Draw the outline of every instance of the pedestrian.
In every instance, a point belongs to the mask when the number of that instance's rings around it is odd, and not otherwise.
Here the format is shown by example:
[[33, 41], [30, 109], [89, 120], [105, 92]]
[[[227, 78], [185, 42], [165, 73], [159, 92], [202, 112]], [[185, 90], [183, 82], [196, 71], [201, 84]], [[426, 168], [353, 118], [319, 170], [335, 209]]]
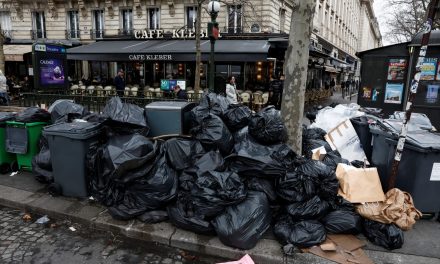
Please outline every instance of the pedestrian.
[[271, 95], [270, 100], [270, 104], [275, 106], [276, 109], [280, 109], [281, 99], [283, 89], [284, 81], [284, 75], [281, 75], [279, 80], [276, 79], [272, 79], [270, 83], [269, 90]]
[[114, 80], [114, 84], [116, 87], [117, 95], [121, 97], [125, 96], [124, 95], [125, 86], [124, 73], [124, 72], [121, 68], [118, 72], [118, 73]]
[[0, 105], [9, 105], [9, 101], [10, 101], [8, 94], [8, 90], [7, 81], [6, 77], [4, 76], [2, 71], [0, 69]]
[[184, 90], [183, 91], [179, 85], [177, 85], [174, 87], [174, 91], [177, 99], [187, 100], [188, 98], [187, 94]]
[[235, 80], [235, 77], [233, 76], [229, 76], [228, 79], [226, 86], [226, 97], [231, 104], [236, 104], [238, 103], [237, 96]]
[[343, 100], [345, 98], [345, 94], [346, 90], [345, 92], [346, 84], [344, 81], [341, 81], [341, 85], [340, 83], [341, 87], [341, 92]]
[[335, 90], [335, 84], [336, 86], [335, 80], [333, 77], [330, 82], [331, 95], [333, 95], [333, 93]]

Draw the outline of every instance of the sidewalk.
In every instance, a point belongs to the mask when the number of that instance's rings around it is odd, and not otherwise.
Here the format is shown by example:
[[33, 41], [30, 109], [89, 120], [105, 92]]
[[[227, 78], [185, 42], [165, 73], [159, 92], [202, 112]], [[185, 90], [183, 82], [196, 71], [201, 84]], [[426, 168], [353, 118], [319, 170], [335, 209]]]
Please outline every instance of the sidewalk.
[[[86, 199], [78, 199], [63, 197], [51, 197], [48, 193], [45, 186], [35, 181], [32, 174], [25, 172], [19, 172], [16, 176], [0, 175], [0, 205], [19, 209], [40, 214], [46, 214], [50, 217], [70, 220], [98, 230], [105, 230], [124, 235], [128, 237], [144, 241], [156, 243], [217, 257], [234, 260], [241, 258], [246, 253], [250, 254], [254, 261], [261, 264], [284, 263], [306, 263], [315, 264], [334, 263], [307, 253], [299, 254], [289, 257], [284, 256], [280, 245], [275, 239], [270, 229], [265, 236], [254, 249], [246, 251], [239, 250], [228, 247], [222, 244], [217, 237], [210, 237], [196, 234], [176, 228], [167, 222], [156, 224], [145, 224], [137, 220], [127, 221], [121, 221], [113, 220], [105, 208], [94, 202]], [[440, 264], [440, 223], [433, 220], [421, 220], [416, 224], [414, 229], [405, 233], [405, 243], [403, 248], [391, 252], [367, 242], [365, 249], [366, 254], [371, 258], [374, 263], [413, 263]], [[362, 236], [357, 236], [362, 240], [367, 240]]]

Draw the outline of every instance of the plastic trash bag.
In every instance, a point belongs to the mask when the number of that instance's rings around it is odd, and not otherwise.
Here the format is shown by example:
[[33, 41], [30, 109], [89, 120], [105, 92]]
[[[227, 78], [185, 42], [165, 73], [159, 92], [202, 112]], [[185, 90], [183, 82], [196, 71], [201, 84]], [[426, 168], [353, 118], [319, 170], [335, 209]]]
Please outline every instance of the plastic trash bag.
[[193, 202], [192, 197], [189, 193], [180, 192], [177, 201], [173, 204], [168, 206], [167, 209], [170, 220], [171, 223], [177, 227], [194, 232], [198, 234], [211, 235], [216, 234], [213, 225], [208, 221], [204, 220], [203, 216], [196, 214]]
[[220, 94], [214, 93], [205, 93], [202, 97], [199, 103], [199, 105], [208, 109], [209, 109], [209, 112], [213, 114], [218, 116], [222, 116], [227, 110], [229, 106], [229, 102], [226, 97]]
[[346, 200], [341, 196], [338, 195], [332, 199], [326, 201], [329, 203], [331, 210], [336, 211], [336, 210], [343, 211], [355, 211], [355, 208], [353, 204]]
[[316, 195], [317, 189], [314, 184], [318, 181], [317, 175], [309, 176], [302, 173], [294, 172], [287, 172], [284, 176], [277, 179], [277, 185], [276, 191], [279, 197], [286, 201], [291, 202], [300, 202], [308, 200], [312, 198]]
[[78, 119], [84, 117], [87, 113], [86, 109], [81, 105], [77, 104], [76, 104], [71, 100], [65, 100], [61, 99], [56, 101], [49, 107], [48, 111], [51, 115], [51, 119], [53, 124], [65, 122], [70, 122], [74, 119]]
[[[433, 127], [431, 122], [429, 118], [423, 113], [412, 113], [409, 122], [408, 122], [410, 127], [416, 127], [420, 129], [427, 130], [432, 130]], [[406, 112], [396, 111], [392, 116], [391, 114], [390, 119], [394, 119], [399, 120], [403, 122], [405, 119]]]
[[313, 177], [318, 177], [317, 189], [317, 193], [321, 198], [329, 200], [333, 198], [337, 195], [339, 187], [339, 182], [334, 171], [323, 163], [319, 161], [311, 160], [306, 160], [303, 164], [299, 165], [296, 170], [301, 173], [305, 174], [306, 176]]
[[347, 160], [342, 158], [339, 152], [335, 150], [336, 151], [327, 152], [327, 153], [322, 161], [322, 162], [333, 170], [335, 171], [339, 163], [343, 163], [349, 165], [350, 165], [350, 162]]
[[321, 200], [317, 195], [311, 199], [303, 202], [292, 203], [285, 208], [294, 221], [309, 220], [316, 220], [321, 218], [327, 214], [330, 208], [328, 202]]
[[362, 217], [358, 214], [351, 211], [347, 211], [339, 210], [331, 212], [321, 219], [321, 223], [323, 224], [328, 232], [332, 234], [351, 234], [356, 235], [362, 232]]
[[369, 241], [376, 245], [378, 245], [390, 250], [401, 248], [404, 242], [404, 235], [402, 230], [393, 224], [385, 224], [378, 222], [370, 220], [364, 219], [364, 225], [363, 223], [364, 231], [364, 235], [367, 237]]
[[260, 192], [250, 191], [246, 199], [241, 203], [237, 205], [227, 207], [225, 211], [214, 219], [212, 222], [219, 238], [222, 243], [228, 246], [245, 250], [254, 248], [257, 243], [270, 226], [271, 218], [271, 213], [268, 200], [265, 194]]
[[324, 141], [325, 140], [324, 136], [328, 133], [327, 132], [320, 128], [309, 128], [308, 130], [306, 126], [303, 126], [303, 132], [302, 136], [303, 140], [320, 140]]
[[320, 128], [328, 132], [333, 129], [346, 120], [351, 118], [365, 115], [365, 113], [359, 111], [360, 107], [359, 105], [353, 103], [348, 105], [342, 105], [340, 104], [335, 106], [334, 108], [330, 107], [326, 107], [319, 111], [316, 117], [316, 122], [310, 125], [310, 128]]
[[178, 170], [183, 170], [192, 166], [194, 162], [199, 156], [204, 154], [205, 152], [202, 146], [199, 141], [195, 140], [186, 139], [178, 138], [175, 138], [168, 140], [164, 143], [165, 147], [167, 162], [173, 169]]
[[35, 175], [36, 180], [42, 183], [52, 183], [54, 179], [52, 171], [52, 166], [50, 152], [47, 139], [43, 134], [40, 138], [39, 143], [40, 152], [32, 159], [32, 170]]
[[137, 220], [138, 219], [142, 222], [146, 223], [151, 224], [157, 223], [165, 221], [169, 219], [167, 211], [157, 210], [155, 211], [150, 211], [146, 212], [138, 217]]
[[112, 131], [121, 134], [139, 133], [143, 135], [147, 135], [149, 131], [149, 128], [147, 124], [144, 109], [136, 105], [125, 103], [123, 103], [119, 97], [114, 97], [109, 100], [104, 108], [103, 112], [103, 116], [109, 120], [105, 123], [114, 130]]
[[38, 107], [29, 107], [24, 110], [16, 115], [15, 120], [18, 122], [26, 123], [39, 122], [50, 122], [51, 120], [51, 116], [49, 112], [45, 110]]
[[314, 246], [320, 244], [325, 241], [326, 237], [326, 232], [324, 226], [319, 222], [315, 220], [310, 220], [308, 221], [303, 221], [295, 223], [291, 227], [291, 233], [289, 237], [289, 242], [301, 248], [306, 248]]
[[294, 223], [289, 215], [281, 215], [274, 225], [273, 230], [273, 232], [280, 244], [285, 245], [290, 243], [290, 236], [292, 232], [292, 227]]
[[0, 112], [0, 122], [3, 123], [7, 121], [13, 121], [15, 118], [15, 114], [14, 114], [10, 112]]
[[252, 112], [249, 107], [237, 104], [231, 104], [228, 108], [224, 113], [223, 115], [223, 119], [228, 128], [231, 132], [234, 132], [239, 130], [245, 127], [249, 124], [250, 119], [252, 115]]
[[273, 181], [261, 178], [249, 178], [247, 182], [248, 191], [249, 190], [256, 191], [265, 193], [267, 197], [270, 202], [275, 202], [277, 199], [277, 194], [276, 194], [274, 185]]
[[224, 155], [230, 154], [234, 146], [234, 141], [232, 135], [226, 126], [223, 122], [220, 117], [210, 114], [203, 118], [199, 126], [193, 128], [192, 132], [196, 139], [200, 141], [206, 150], [218, 150]]
[[304, 156], [308, 159], [312, 159], [313, 152], [311, 151], [313, 150], [320, 147], [324, 146], [327, 153], [332, 151], [331, 147], [326, 141], [317, 139], [309, 139], [307, 140], [303, 140], [302, 145], [302, 151]]
[[246, 198], [247, 190], [245, 186], [236, 173], [227, 171], [225, 172], [207, 171], [200, 175], [199, 175], [195, 183], [191, 192], [194, 204], [196, 207], [196, 211], [198, 215], [206, 217], [214, 217], [221, 213], [228, 206], [238, 204]]
[[252, 137], [256, 139], [259, 143], [264, 144], [269, 144], [284, 143], [287, 139], [287, 130], [282, 119], [280, 111], [276, 110], [274, 106], [270, 106], [263, 109], [258, 113], [256, 115], [252, 116], [249, 125], [249, 132]]

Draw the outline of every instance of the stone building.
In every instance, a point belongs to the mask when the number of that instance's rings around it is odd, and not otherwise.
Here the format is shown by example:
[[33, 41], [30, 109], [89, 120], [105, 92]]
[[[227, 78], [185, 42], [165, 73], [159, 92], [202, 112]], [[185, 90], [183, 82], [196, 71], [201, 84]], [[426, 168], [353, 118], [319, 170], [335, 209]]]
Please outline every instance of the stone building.
[[[36, 42], [59, 43], [73, 48], [68, 50], [69, 68], [69, 75], [73, 80], [88, 79], [110, 79], [115, 75], [118, 68], [124, 68], [129, 77], [143, 85], [157, 86], [162, 78], [174, 78], [187, 79], [190, 86], [194, 75], [195, 64], [194, 47], [194, 29], [197, 13], [197, 0], [51, 0], [0, 0], [0, 22], [3, 30], [8, 38], [4, 49], [6, 56], [6, 73], [22, 76], [29, 74], [31, 44]], [[240, 89], [253, 88], [264, 89], [272, 75], [281, 75], [292, 11], [293, 0], [228, 0], [223, 2], [217, 20], [219, 24], [221, 38], [216, 43], [216, 75], [224, 79], [231, 74], [238, 76]], [[355, 52], [372, 47], [368, 45], [381, 45], [380, 35], [372, 8], [373, 0], [317, 0], [313, 34], [310, 49], [309, 77], [308, 88], [320, 88], [327, 77], [333, 77], [339, 80], [355, 78], [359, 65]], [[204, 1], [202, 13], [202, 57], [203, 61], [202, 86], [206, 85], [207, 57], [209, 50], [209, 42], [206, 37], [207, 25], [211, 18], [205, 9], [208, 1]]]

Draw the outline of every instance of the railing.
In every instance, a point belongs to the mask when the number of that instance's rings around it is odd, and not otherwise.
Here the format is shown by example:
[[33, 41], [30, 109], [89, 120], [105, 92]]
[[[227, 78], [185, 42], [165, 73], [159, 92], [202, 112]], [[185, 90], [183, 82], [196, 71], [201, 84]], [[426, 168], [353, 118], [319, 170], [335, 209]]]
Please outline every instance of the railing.
[[33, 40], [39, 39], [42, 38], [46, 38], [46, 31], [44, 30], [37, 30], [33, 29], [35, 30], [31, 30], [31, 36]]
[[133, 29], [119, 29], [118, 31], [118, 35], [121, 36], [132, 36], [133, 34]]
[[[45, 106], [49, 106], [57, 100], [62, 99], [73, 100], [74, 102], [83, 106], [89, 111], [98, 113], [102, 112], [107, 102], [112, 96], [100, 96], [80, 95], [76, 95], [68, 94], [64, 92], [57, 93], [23, 93], [19, 101], [19, 107], [41, 106], [43, 103]], [[155, 101], [183, 101], [172, 98], [160, 97], [149, 97], [145, 96], [143, 97], [121, 97], [122, 101], [128, 103], [134, 104], [139, 106], [143, 108], [148, 104]]]
[[80, 37], [80, 30], [67, 30], [65, 31], [66, 35], [66, 39], [79, 39]]
[[104, 36], [104, 30], [102, 29], [94, 29], [96, 30], [91, 30], [90, 32], [92, 40], [93, 39], [102, 39]]

